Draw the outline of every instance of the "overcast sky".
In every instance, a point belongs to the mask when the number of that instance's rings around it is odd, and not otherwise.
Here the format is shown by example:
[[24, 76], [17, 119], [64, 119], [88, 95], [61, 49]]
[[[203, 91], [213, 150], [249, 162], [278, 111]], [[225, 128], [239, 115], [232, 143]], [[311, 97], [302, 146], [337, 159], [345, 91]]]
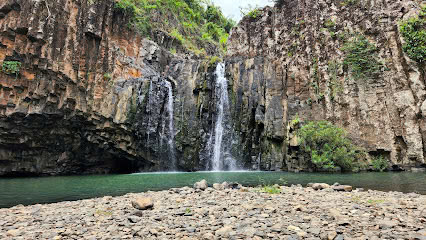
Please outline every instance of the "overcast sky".
[[238, 22], [242, 17], [240, 13], [240, 6], [245, 7], [249, 5], [263, 7], [267, 5], [272, 5], [272, 3], [268, 0], [213, 0], [214, 4], [221, 7], [222, 10], [225, 16], [230, 17], [231, 17]]

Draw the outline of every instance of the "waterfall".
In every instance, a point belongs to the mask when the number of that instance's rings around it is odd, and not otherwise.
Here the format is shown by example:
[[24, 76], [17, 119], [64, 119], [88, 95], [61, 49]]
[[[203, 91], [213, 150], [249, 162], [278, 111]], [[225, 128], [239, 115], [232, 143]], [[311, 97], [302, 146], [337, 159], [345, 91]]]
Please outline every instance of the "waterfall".
[[[151, 117], [150, 119], [151, 113], [151, 102], [152, 88], [152, 79], [151, 77], [150, 82], [148, 95], [147, 104], [147, 112], [148, 116], [147, 131], [147, 143], [149, 146], [150, 132], [150, 127]], [[138, 103], [141, 104], [141, 101]], [[141, 92], [141, 87], [140, 90]]]
[[213, 171], [219, 171], [227, 169], [230, 170], [236, 170], [236, 165], [235, 161], [225, 149], [225, 148], [230, 146], [224, 146], [224, 137], [226, 133], [225, 128], [229, 121], [227, 115], [229, 115], [229, 106], [228, 87], [227, 80], [225, 76], [225, 64], [220, 62], [217, 66], [215, 74], [216, 76], [216, 83], [215, 88], [217, 103], [217, 117], [214, 130], [214, 137], [213, 154], [210, 165]]
[[174, 138], [175, 133], [174, 126], [174, 106], [173, 91], [171, 83], [167, 81], [165, 81], [165, 85], [168, 91], [167, 105], [168, 119], [168, 127], [169, 133], [167, 136], [167, 141], [169, 152], [169, 158], [171, 166], [171, 170], [177, 170], [176, 162]]

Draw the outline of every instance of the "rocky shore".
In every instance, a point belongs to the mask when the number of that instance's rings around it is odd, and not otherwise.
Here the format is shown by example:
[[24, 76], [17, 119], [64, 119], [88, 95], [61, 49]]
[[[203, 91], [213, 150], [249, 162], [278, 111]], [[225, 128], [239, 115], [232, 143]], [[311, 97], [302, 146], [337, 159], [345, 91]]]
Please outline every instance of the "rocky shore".
[[19, 206], [0, 210], [0, 239], [184, 239], [328, 239], [332, 240], [353, 239], [426, 239], [426, 196], [413, 193], [407, 194], [396, 192], [388, 192], [353, 190], [348, 186], [330, 186], [322, 184], [312, 184], [305, 188], [298, 186], [272, 186], [252, 188], [243, 187], [237, 184], [216, 184], [207, 188], [207, 182], [198, 182], [193, 188], [187, 187], [156, 192], [148, 192], [115, 197], [108, 197], [43, 205]]

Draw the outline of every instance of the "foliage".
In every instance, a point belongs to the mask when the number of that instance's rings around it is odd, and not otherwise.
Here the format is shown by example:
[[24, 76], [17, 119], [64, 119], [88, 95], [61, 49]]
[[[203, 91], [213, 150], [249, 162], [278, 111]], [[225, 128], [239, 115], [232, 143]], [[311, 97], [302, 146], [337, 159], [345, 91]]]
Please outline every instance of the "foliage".
[[281, 192], [281, 188], [279, 186], [275, 185], [266, 185], [268, 186], [263, 186], [259, 191], [264, 193], [275, 194], [280, 194]]
[[[268, 184], [266, 180], [260, 177], [258, 177], [258, 179], [261, 184], [258, 188], [255, 189], [255, 192], [259, 192], [273, 194], [278, 194], [282, 193], [282, 191], [281, 187], [277, 184], [272, 184], [269, 182]], [[287, 182], [284, 178], [280, 178], [279, 181], [281, 185], [286, 185], [287, 183]]]
[[332, 60], [328, 62], [328, 67], [327, 71], [330, 77], [330, 80], [328, 86], [330, 90], [330, 99], [332, 102], [336, 98], [338, 94], [343, 92], [343, 88], [339, 81], [338, 80], [338, 72], [341, 65], [340, 63], [334, 60]]
[[300, 122], [300, 118], [298, 114], [299, 113], [297, 113], [294, 118], [294, 119], [290, 121], [290, 126], [295, 126], [299, 124]]
[[209, 58], [209, 65], [210, 67], [213, 66], [217, 65], [217, 63], [222, 61], [223, 60], [219, 57], [217, 56], [213, 56]]
[[336, 27], [336, 23], [331, 19], [329, 19], [325, 21], [324, 26], [329, 29], [334, 29]]
[[388, 164], [388, 160], [382, 156], [377, 156], [372, 158], [372, 164], [373, 170], [382, 172], [386, 170], [387, 169], [389, 165]]
[[248, 16], [253, 19], [256, 19], [261, 14], [260, 9], [258, 6], [254, 6], [250, 4], [246, 7], [240, 7], [240, 11], [242, 16]]
[[356, 34], [353, 38], [344, 45], [343, 49], [346, 55], [344, 61], [344, 66], [348, 67], [352, 70], [352, 74], [355, 79], [376, 78], [380, 75], [383, 64], [378, 61], [378, 51], [377, 47], [373, 44], [364, 36], [360, 34]]
[[367, 203], [371, 205], [375, 205], [385, 203], [386, 201], [387, 200], [379, 199], [370, 199], [366, 201], [368, 202]]
[[345, 130], [334, 125], [326, 121], [313, 121], [308, 123], [298, 130], [298, 135], [300, 138], [300, 142], [302, 151], [310, 155], [312, 163], [318, 168], [328, 170], [333, 169], [337, 166], [341, 167], [344, 170], [352, 170], [356, 165], [358, 150], [347, 136], [347, 134]]
[[407, 54], [410, 58], [414, 60], [420, 64], [424, 64], [426, 61], [426, 6], [422, 8], [422, 9], [418, 17], [413, 17], [407, 20], [400, 23], [400, 31], [403, 37], [405, 42], [403, 46], [403, 49]]
[[235, 23], [234, 21], [225, 17], [219, 7], [213, 5], [210, 1], [204, 0], [120, 0], [115, 4], [116, 8], [122, 9], [133, 16], [130, 24], [138, 30], [142, 35], [150, 37], [156, 31], [160, 31], [167, 32], [171, 36], [178, 40], [185, 49], [198, 55], [205, 54], [205, 48], [215, 46], [219, 49], [224, 50], [229, 33]]
[[17, 61], [4, 61], [2, 65], [2, 67], [1, 71], [7, 74], [15, 74], [15, 76], [18, 76], [20, 71], [21, 65], [22, 65], [21, 62]]
[[111, 80], [112, 78], [111, 73], [105, 73], [103, 76], [104, 80]]
[[355, 5], [359, 3], [359, 0], [345, 0], [341, 2], [341, 5], [344, 6], [351, 6]]

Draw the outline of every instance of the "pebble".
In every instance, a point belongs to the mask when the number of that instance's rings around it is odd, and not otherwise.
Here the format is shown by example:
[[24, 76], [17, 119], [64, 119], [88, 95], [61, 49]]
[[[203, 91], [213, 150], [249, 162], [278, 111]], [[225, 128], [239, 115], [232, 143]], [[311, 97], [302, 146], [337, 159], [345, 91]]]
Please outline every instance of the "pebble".
[[312, 186], [304, 189], [299, 186], [289, 187], [280, 186], [282, 191], [278, 195], [261, 192], [259, 188], [243, 187], [236, 183], [214, 184], [212, 188], [207, 186], [204, 190], [187, 187], [156, 192], [132, 193], [117, 197], [109, 197], [31, 206], [19, 206], [0, 210], [0, 239], [209, 239], [329, 239], [333, 240], [356, 239], [426, 239], [426, 196], [417, 194], [405, 194], [396, 192], [364, 191], [336, 191], [332, 189], [338, 185], [326, 187], [321, 184], [323, 190], [313, 191]]

